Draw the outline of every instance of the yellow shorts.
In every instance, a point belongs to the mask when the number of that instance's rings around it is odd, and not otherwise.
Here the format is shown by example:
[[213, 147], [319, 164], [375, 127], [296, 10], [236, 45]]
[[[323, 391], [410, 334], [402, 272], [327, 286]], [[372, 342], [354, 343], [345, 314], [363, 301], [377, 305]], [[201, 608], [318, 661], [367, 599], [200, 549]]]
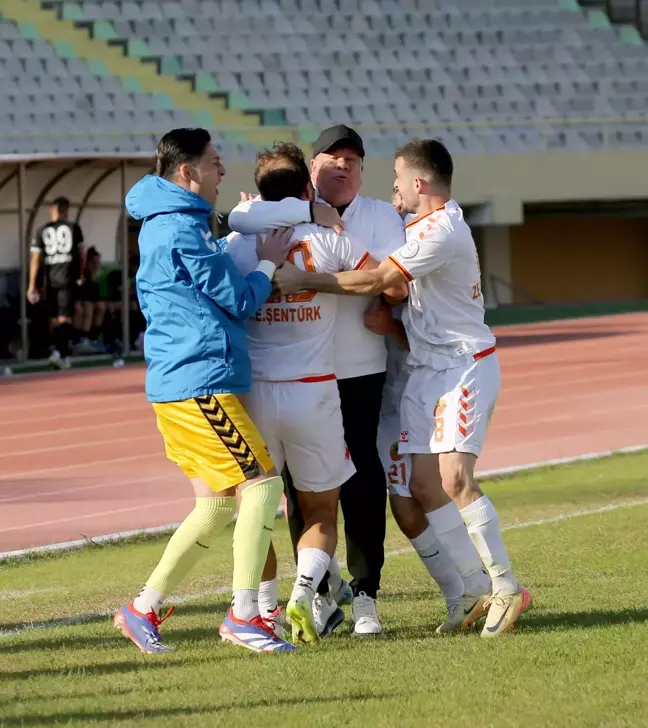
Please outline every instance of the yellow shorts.
[[216, 493], [257, 477], [273, 468], [273, 463], [263, 439], [236, 395], [230, 394], [204, 396], [184, 401], [165, 403], [152, 403], [157, 416], [157, 425], [164, 439], [167, 457], [178, 465], [189, 478], [202, 478]]

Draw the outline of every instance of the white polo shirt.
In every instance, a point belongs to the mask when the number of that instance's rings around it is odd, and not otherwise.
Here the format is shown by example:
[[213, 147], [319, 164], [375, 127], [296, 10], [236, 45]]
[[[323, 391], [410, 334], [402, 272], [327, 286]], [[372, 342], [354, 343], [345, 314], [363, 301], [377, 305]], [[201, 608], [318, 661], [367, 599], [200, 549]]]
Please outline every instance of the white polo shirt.
[[[338, 380], [384, 372], [386, 367], [386, 350], [384, 338], [368, 331], [364, 325], [364, 314], [374, 298], [366, 296], [339, 296], [335, 337], [335, 372]], [[355, 255], [360, 258], [365, 250], [380, 262], [400, 248], [405, 240], [403, 221], [392, 205], [387, 202], [357, 195], [342, 215], [346, 233], [354, 248]], [[280, 202], [266, 202], [257, 199], [239, 204], [229, 215], [230, 229], [246, 234], [251, 234], [272, 228], [293, 226], [310, 219], [309, 202], [287, 197]]]

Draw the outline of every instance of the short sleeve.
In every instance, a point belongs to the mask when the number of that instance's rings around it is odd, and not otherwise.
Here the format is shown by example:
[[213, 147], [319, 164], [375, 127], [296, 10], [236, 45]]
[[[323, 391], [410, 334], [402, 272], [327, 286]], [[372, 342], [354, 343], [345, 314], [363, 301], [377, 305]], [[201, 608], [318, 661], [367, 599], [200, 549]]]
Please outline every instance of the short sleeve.
[[410, 233], [410, 240], [404, 245], [388, 257], [399, 269], [406, 280], [410, 281], [439, 269], [451, 259], [454, 249], [454, 241], [445, 229], [437, 224], [430, 230], [415, 236]]
[[339, 271], [347, 271], [360, 269], [369, 257], [369, 253], [361, 246], [351, 239], [346, 235], [339, 236], [331, 231], [330, 236], [333, 240], [333, 249], [336, 253], [336, 261]]

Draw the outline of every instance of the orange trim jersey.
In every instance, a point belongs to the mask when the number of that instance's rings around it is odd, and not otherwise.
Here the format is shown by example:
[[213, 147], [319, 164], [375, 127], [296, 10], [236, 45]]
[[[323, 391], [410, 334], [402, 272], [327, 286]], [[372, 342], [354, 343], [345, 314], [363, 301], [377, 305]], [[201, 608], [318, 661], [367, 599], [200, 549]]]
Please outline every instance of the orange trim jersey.
[[[335, 328], [338, 299], [336, 295], [304, 291], [289, 295], [271, 297], [247, 324], [249, 352], [254, 380], [279, 381], [310, 380], [323, 377], [330, 378], [335, 372]], [[332, 273], [362, 268], [370, 255], [346, 236], [339, 236], [332, 230], [311, 224], [296, 226], [293, 238], [295, 244], [288, 259], [302, 270], [323, 273]], [[230, 235], [226, 249], [241, 272], [255, 269], [258, 263], [255, 236]]]
[[406, 243], [389, 257], [409, 283], [410, 293], [406, 312], [403, 318], [410, 346], [409, 363], [440, 370], [459, 366], [477, 354], [494, 346], [496, 339], [484, 321], [485, 313], [479, 262], [472, 234], [456, 201], [450, 200], [441, 209], [412, 221], [406, 226]]

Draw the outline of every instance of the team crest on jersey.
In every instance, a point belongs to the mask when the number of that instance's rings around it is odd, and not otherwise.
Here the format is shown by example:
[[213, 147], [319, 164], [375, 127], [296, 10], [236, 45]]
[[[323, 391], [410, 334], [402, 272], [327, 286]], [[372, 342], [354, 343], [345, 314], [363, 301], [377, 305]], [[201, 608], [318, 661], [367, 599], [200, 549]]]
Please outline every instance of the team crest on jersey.
[[403, 459], [403, 455], [399, 454], [398, 447], [398, 442], [393, 442], [390, 448], [390, 456], [392, 461], [399, 461]]
[[410, 240], [406, 245], [401, 248], [400, 253], [401, 256], [406, 259], [410, 259], [414, 257], [418, 254], [419, 250], [419, 242], [416, 240]]
[[401, 430], [400, 434], [400, 438], [399, 442], [403, 443], [407, 443], [408, 441], [408, 430]]
[[446, 401], [442, 396], [437, 402], [435, 406], [434, 413], [434, 418], [442, 416], [446, 408]]

